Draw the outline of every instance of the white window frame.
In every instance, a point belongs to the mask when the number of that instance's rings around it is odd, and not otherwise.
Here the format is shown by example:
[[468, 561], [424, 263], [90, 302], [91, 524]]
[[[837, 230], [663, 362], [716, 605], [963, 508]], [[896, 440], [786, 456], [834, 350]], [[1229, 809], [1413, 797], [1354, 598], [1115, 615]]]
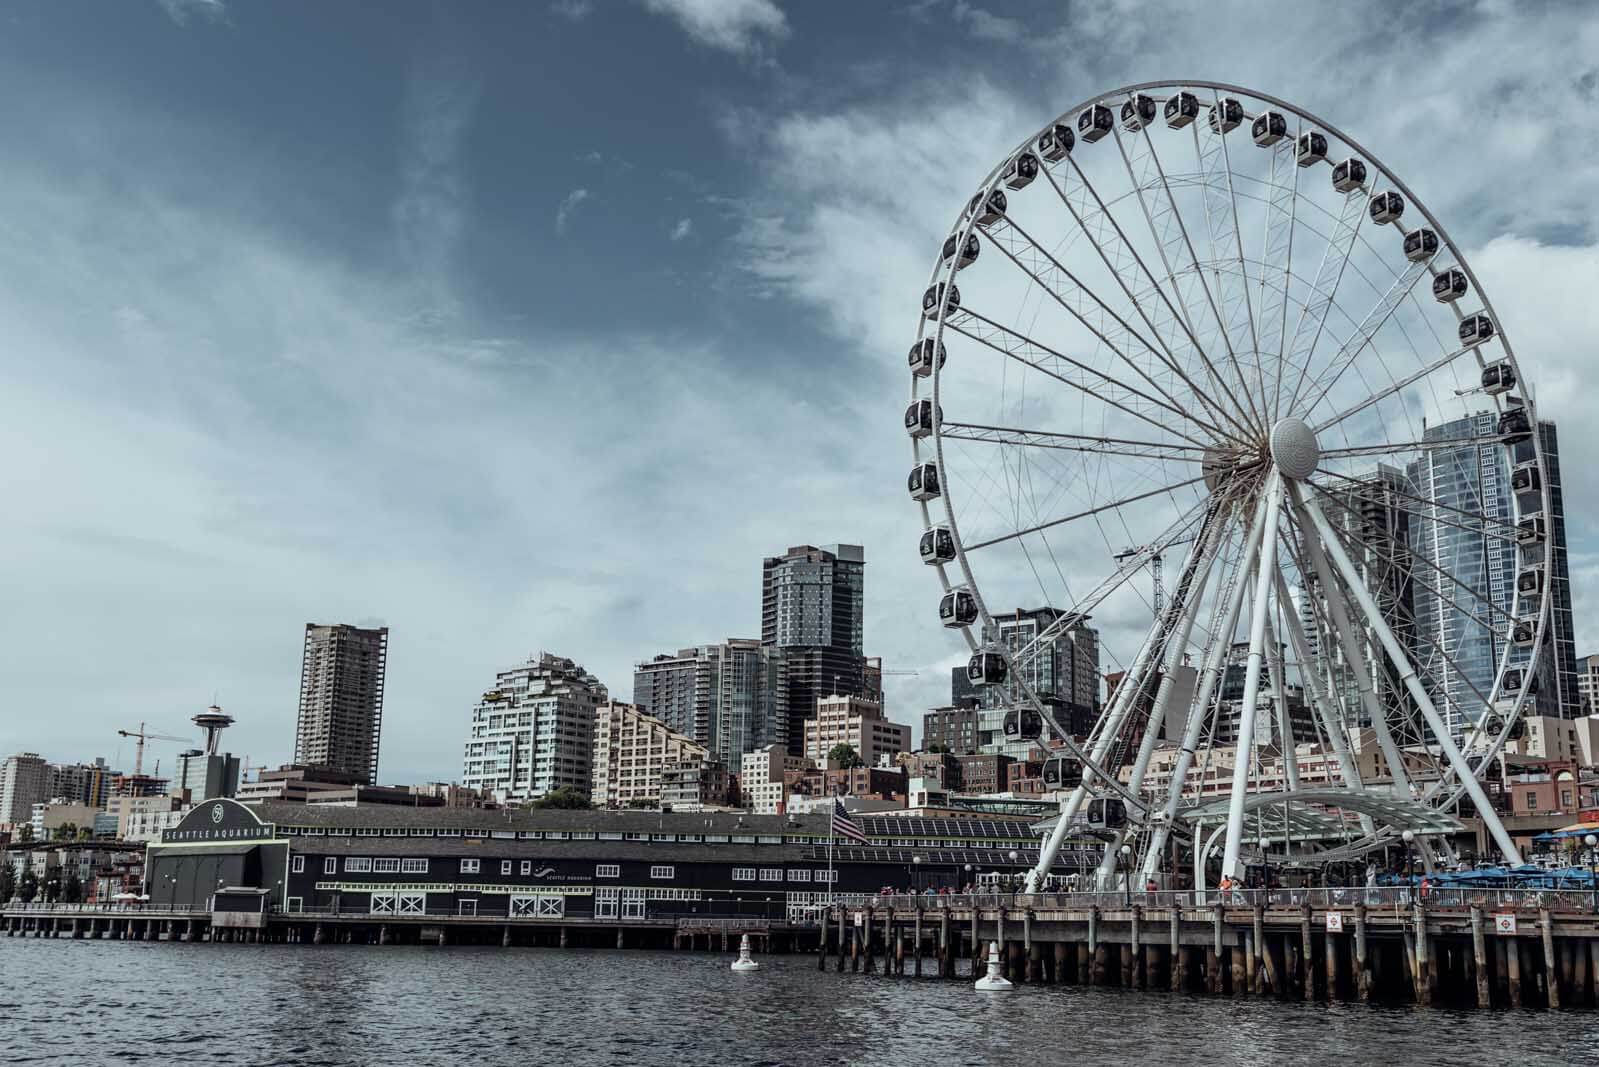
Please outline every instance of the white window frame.
[[401, 862], [401, 873], [418, 873], [423, 874], [428, 873], [428, 866], [429, 862], [427, 858], [404, 858]]
[[479, 858], [461, 858], [459, 867], [460, 873], [480, 873], [481, 867], [481, 862]]
[[809, 882], [811, 879], [811, 872], [807, 869], [789, 869], [787, 873], [787, 877], [790, 882]]
[[291, 858], [291, 873], [303, 873], [305, 870], [305, 855], [296, 855]]
[[593, 894], [594, 905], [593, 914], [595, 919], [614, 919], [618, 917], [618, 910], [620, 891], [619, 887], [595, 887]]
[[652, 865], [650, 868], [650, 878], [662, 880], [671, 880], [675, 879], [675, 865]]
[[760, 882], [782, 882], [784, 877], [784, 871], [780, 868], [762, 868], [760, 871]]
[[526, 877], [532, 873], [532, 860], [520, 860], [519, 874]]
[[292, 913], [299, 913], [303, 911], [303, 898], [298, 896], [291, 896], [286, 899], [285, 907], [287, 912]]
[[597, 864], [595, 870], [595, 878], [620, 878], [620, 868], [618, 864]]
[[732, 881], [739, 882], [752, 882], [757, 880], [757, 868], [736, 867], [732, 868], [731, 877]]
[[372, 862], [372, 873], [379, 873], [396, 874], [400, 872], [401, 866], [399, 857], [376, 857]]
[[508, 859], [501, 861], [500, 868], [500, 874], [503, 876], [509, 876], [512, 872], [513, 861]]
[[338, 858], [333, 856], [325, 857], [324, 866], [324, 874], [338, 874]]
[[825, 883], [836, 883], [837, 879], [837, 870], [818, 869], [813, 871], [813, 881]]

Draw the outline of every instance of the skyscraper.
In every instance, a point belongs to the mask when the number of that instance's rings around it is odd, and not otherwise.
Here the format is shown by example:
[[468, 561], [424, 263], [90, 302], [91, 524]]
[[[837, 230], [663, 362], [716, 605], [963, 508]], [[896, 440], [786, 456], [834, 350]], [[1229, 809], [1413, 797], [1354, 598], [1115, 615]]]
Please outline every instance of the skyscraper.
[[494, 688], [484, 693], [473, 712], [463, 763], [463, 784], [504, 801], [532, 799], [564, 787], [588, 796], [594, 778], [592, 761], [597, 708], [609, 700], [607, 688], [575, 661], [543, 652], [525, 663], [497, 674]]
[[[1075, 734], [1086, 733], [1099, 709], [1099, 632], [1086, 625], [1086, 619], [1051, 607], [1021, 609], [993, 616], [993, 627], [983, 630], [984, 646], [1004, 646], [1011, 654], [1016, 676], [1005, 684], [979, 691], [978, 738], [983, 752], [1001, 752], [1013, 756], [1024, 756], [1034, 743], [1030, 741], [1007, 742], [1003, 730], [1005, 713], [1021, 696], [1013, 681], [1024, 680], [1062, 726]], [[1037, 639], [1054, 625], [1058, 629], [1049, 639], [1035, 645]]]
[[681, 649], [674, 655], [663, 654], [636, 665], [634, 677], [634, 703], [678, 733], [690, 738], [733, 767], [738, 765], [743, 754], [772, 743], [787, 743], [788, 729], [786, 656], [780, 649], [763, 646], [759, 640], [731, 638], [722, 643]]
[[810, 545], [791, 547], [784, 556], [764, 559], [762, 578], [762, 645], [782, 651], [786, 662], [787, 746], [792, 755], [803, 754], [805, 719], [815, 716], [817, 697], [828, 695], [868, 696], [864, 652], [864, 551], [861, 546], [839, 544], [818, 548]]
[[354, 775], [367, 784], [375, 784], [378, 767], [388, 628], [365, 629], [343, 624], [330, 625], [306, 624], [294, 763], [330, 767]]
[[[1437, 510], [1422, 504], [1412, 524], [1412, 550], [1432, 565], [1418, 569], [1416, 590], [1416, 654], [1422, 676], [1457, 737], [1485, 711], [1480, 694], [1490, 697], [1507, 637], [1508, 620], [1517, 614], [1516, 581], [1520, 563], [1546, 563], [1545, 582], [1552, 609], [1548, 644], [1541, 652], [1533, 714], [1570, 718], [1580, 713], [1557, 434], [1553, 423], [1541, 422], [1538, 427], [1553, 512], [1545, 517], [1547, 536], [1543, 545], [1521, 550], [1504, 532], [1493, 536], [1463, 527], [1458, 511], [1483, 515], [1497, 531], [1509, 531], [1523, 514], [1542, 509], [1534, 493], [1518, 499], [1512, 488], [1512, 469], [1534, 457], [1528, 442], [1509, 450], [1497, 441], [1428, 449], [1408, 469], [1419, 496], [1442, 505]], [[1484, 412], [1425, 428], [1425, 441], [1497, 436], [1497, 415]], [[1530, 650], [1511, 649], [1510, 664], [1526, 664]], [[1492, 614], [1493, 625], [1483, 625], [1476, 617]]]
[[24, 752], [7, 757], [0, 764], [0, 823], [21, 824], [30, 822], [33, 804], [49, 801], [50, 772], [48, 763], [36, 753]]

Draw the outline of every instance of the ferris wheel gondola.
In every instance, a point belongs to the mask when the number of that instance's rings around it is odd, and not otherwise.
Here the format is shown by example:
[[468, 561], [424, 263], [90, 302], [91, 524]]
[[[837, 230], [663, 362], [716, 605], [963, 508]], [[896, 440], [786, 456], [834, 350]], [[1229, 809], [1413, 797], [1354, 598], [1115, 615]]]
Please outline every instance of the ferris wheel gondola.
[[[1037, 885], [1079, 817], [1111, 835], [1099, 864], [1100, 886], [1131, 875], [1116, 858], [1125, 843], [1145, 879], [1160, 872], [1170, 835], [1219, 839], [1219, 872], [1239, 877], [1248, 845], [1297, 825], [1276, 847], [1287, 858], [1336, 843], [1345, 855], [1382, 847], [1409, 827], [1436, 840], [1467, 801], [1508, 860], [1521, 859], [1479, 780], [1537, 702], [1552, 699], [1549, 633], [1556, 564], [1544, 517], [1552, 513], [1533, 401], [1501, 320], [1444, 227], [1384, 163], [1333, 125], [1280, 99], [1220, 83], [1136, 85], [1093, 97], [1031, 132], [994, 167], [948, 232], [923, 296], [906, 419], [915, 461], [908, 487], [922, 514], [922, 557], [941, 577], [940, 624], [964, 635], [992, 733], [1053, 748], [1041, 776], [1065, 799], [1032, 881]], [[1061, 643], [1092, 614], [1115, 688], [1087, 699], [1093, 728], [1077, 737], [1058, 719]], [[1003, 640], [995, 611], [1027, 601], [1058, 608], [1054, 622]], [[1152, 606], [1139, 578], [1154, 559], [1181, 560], [1167, 594]], [[1490, 559], [1512, 582], [1487, 588], [1455, 576], [1464, 558]], [[1357, 753], [1375, 745], [1390, 776], [1372, 781]], [[1491, 491], [1474, 497], [1459, 486], [1488, 470]], [[1301, 757], [1322, 784], [1300, 782]], [[1332, 179], [1309, 177], [1324, 162]]]

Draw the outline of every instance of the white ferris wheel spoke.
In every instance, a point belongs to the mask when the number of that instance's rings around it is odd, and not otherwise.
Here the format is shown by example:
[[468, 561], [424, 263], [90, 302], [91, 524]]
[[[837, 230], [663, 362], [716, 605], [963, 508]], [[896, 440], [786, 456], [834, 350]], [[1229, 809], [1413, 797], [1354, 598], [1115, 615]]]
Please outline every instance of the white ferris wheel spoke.
[[1110, 437], [1074, 434], [958, 422], [944, 422], [940, 431], [944, 437], [1014, 447], [1029, 447], [1108, 455], [1121, 455], [1172, 462], [1199, 463], [1204, 462], [1206, 449], [1196, 445], [1185, 445]]
[[[1123, 317], [1083, 285], [1080, 280], [1012, 218], [1007, 216], [986, 229], [991, 243], [1053, 300], [1116, 355], [1120, 360], [1161, 397], [1161, 401], [1145, 398], [1167, 410], [1210, 431], [1218, 437], [1231, 436], [1190, 408], [1186, 408], [1129, 354], [1130, 341], [1158, 362], [1162, 358], [1153, 345], [1127, 323]], [[1091, 321], [1090, 316], [1098, 317], [1098, 322]]]
[[[1201, 388], [1179, 363], [1172, 344], [1182, 345], [1175, 337], [1166, 337], [1151, 316], [1165, 314], [1172, 326], [1186, 329], [1186, 325], [1169, 298], [1136, 252], [1092, 185], [1083, 174], [1074, 157], [1067, 156], [1079, 186], [1093, 198], [1096, 226], [1090, 230], [1085, 221], [1090, 205], [1080, 211], [1048, 167], [1040, 171], [1078, 225], [1084, 232], [1103, 264], [1115, 277], [1118, 287], [1165, 354], [1162, 362], [1185, 383], [1191, 396], [1213, 416], [1232, 425], [1235, 431], [1246, 439], [1253, 436], [1246, 417], [1192, 334], [1187, 332], [1187, 342], [1198, 355], [1208, 373], [1212, 388]], [[1129, 263], [1135, 263], [1160, 302], [1150, 309], [1137, 295], [1127, 275]], [[1215, 393], [1219, 390], [1221, 396], [1234, 401], [1231, 406], [1217, 403]]]
[[[1419, 382], [1452, 363], [1463, 355], [1476, 353], [1477, 349], [1468, 347], [1451, 351], [1426, 364], [1410, 374], [1371, 394], [1364, 399], [1328, 418], [1314, 428], [1318, 436], [1332, 427]], [[1330, 386], [1304, 409], [1313, 413], [1330, 392]]]

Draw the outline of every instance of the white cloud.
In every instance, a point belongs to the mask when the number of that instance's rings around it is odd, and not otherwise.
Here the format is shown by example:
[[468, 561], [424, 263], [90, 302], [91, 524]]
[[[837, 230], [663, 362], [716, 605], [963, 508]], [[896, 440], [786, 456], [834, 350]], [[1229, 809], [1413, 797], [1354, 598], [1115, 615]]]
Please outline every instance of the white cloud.
[[759, 55], [767, 43], [782, 40], [789, 32], [786, 16], [773, 0], [642, 0], [647, 10], [674, 18], [690, 38], [703, 45], [743, 56]]
[[160, 5], [170, 18], [179, 25], [186, 25], [191, 16], [199, 16], [205, 20], [214, 23], [226, 20], [226, 9], [223, 0], [159, 0]]
[[564, 197], [559, 205], [555, 216], [554, 227], [557, 234], [564, 234], [573, 214], [580, 205], [591, 197], [591, 193], [585, 188], [578, 188], [573, 190]]
[[551, 11], [556, 14], [572, 21], [581, 21], [590, 15], [594, 8], [593, 0], [556, 0], [551, 5]]
[[951, 13], [957, 22], [963, 24], [973, 37], [1005, 44], [1019, 44], [1024, 42], [1028, 36], [1026, 27], [1017, 19], [999, 16], [961, 0], [955, 0]]
[[690, 236], [693, 230], [692, 220], [686, 217], [677, 221], [670, 233], [670, 239], [675, 242], [683, 240]]
[[451, 57], [437, 59], [413, 71], [407, 83], [401, 133], [403, 149], [400, 189], [392, 208], [397, 243], [420, 291], [418, 299], [424, 314], [435, 317], [453, 314], [457, 303], [448, 281], [455, 252], [467, 223], [470, 206], [469, 184], [459, 160], [462, 141], [473, 118], [480, 93], [480, 82]]

